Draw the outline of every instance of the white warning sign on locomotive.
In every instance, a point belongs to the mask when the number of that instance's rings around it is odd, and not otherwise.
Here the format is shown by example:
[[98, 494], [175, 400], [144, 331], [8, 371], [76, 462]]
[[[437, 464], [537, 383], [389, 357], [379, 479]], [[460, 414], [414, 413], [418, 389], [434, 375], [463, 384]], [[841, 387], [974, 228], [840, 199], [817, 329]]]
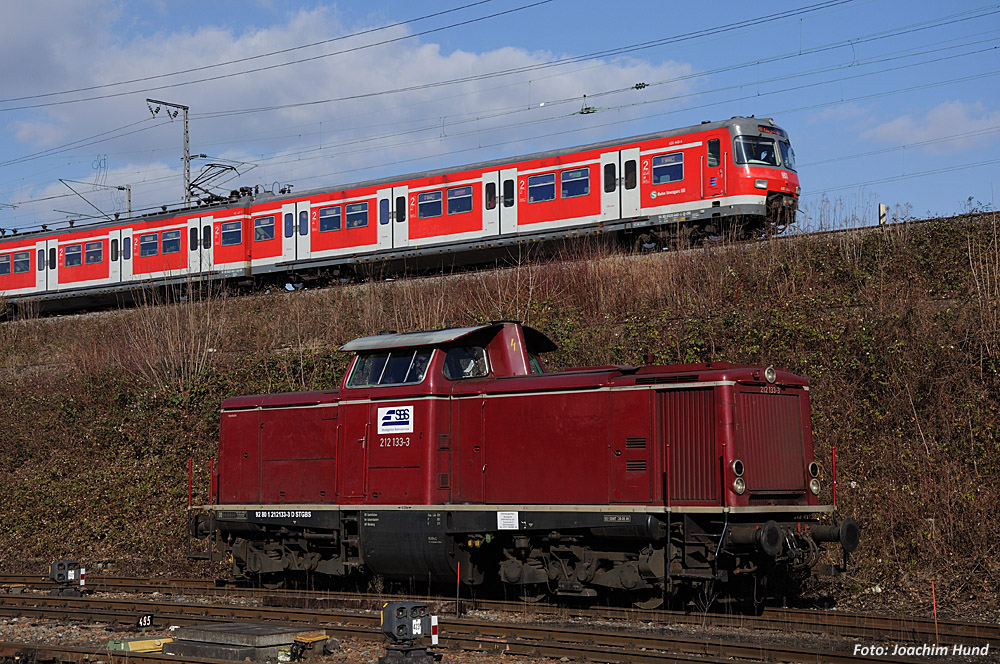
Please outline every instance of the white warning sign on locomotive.
[[378, 409], [378, 423], [377, 430], [378, 434], [413, 433], [413, 405], [407, 405], [405, 406], [395, 406]]

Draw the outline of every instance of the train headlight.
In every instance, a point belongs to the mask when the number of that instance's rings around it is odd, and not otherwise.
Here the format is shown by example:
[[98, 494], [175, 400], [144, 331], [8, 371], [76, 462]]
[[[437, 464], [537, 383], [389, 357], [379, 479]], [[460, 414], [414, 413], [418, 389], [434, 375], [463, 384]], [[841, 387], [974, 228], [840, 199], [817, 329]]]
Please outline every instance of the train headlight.
[[821, 490], [821, 485], [818, 479], [814, 478], [809, 481], [809, 488], [811, 492], [815, 495], [819, 494]]
[[764, 372], [764, 376], [766, 381], [771, 384], [775, 383], [776, 377], [776, 371], [773, 365], [766, 368]]
[[808, 471], [811, 478], [817, 478], [820, 471], [819, 465], [814, 461], [808, 465]]
[[754, 183], [755, 188], [762, 189], [767, 189], [768, 185], [768, 179], [756, 179]]
[[741, 477], [737, 477], [733, 483], [733, 489], [736, 494], [741, 495], [745, 492], [746, 488], [745, 480]]
[[795, 191], [795, 195], [798, 196], [799, 196], [801, 192], [801, 188], [800, 186], [796, 186]]
[[733, 473], [738, 477], [742, 477], [745, 469], [744, 464], [740, 459], [735, 459], [732, 464]]

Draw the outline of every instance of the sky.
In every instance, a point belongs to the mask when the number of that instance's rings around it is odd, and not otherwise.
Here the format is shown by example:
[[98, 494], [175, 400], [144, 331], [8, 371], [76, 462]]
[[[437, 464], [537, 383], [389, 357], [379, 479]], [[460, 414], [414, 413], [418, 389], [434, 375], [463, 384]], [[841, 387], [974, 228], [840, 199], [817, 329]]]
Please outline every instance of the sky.
[[134, 212], [182, 202], [182, 115], [171, 119], [166, 105], [147, 104], [149, 98], [189, 107], [191, 154], [192, 179], [215, 175], [205, 188], [221, 194], [242, 186], [304, 191], [678, 128], [739, 115], [770, 117], [788, 132], [796, 153], [802, 192], [798, 225], [804, 229], [875, 223], [879, 202], [888, 206], [890, 218], [928, 217], [996, 207], [1000, 177], [1000, 4], [971, 1], [835, 0], [778, 3], [557, 0], [484, 0], [305, 2], [293, 0], [73, 0], [36, 0], [9, 4], [0, 31], [0, 175], [0, 229], [27, 231], [126, 211], [124, 185], [130, 186]]

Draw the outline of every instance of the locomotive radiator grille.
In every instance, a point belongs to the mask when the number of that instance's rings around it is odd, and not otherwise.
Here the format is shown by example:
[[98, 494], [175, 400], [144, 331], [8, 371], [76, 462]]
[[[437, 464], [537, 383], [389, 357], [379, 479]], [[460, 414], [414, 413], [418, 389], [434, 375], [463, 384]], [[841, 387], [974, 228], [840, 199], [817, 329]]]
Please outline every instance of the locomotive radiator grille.
[[737, 455], [744, 461], [746, 469], [745, 477], [748, 491], [760, 493], [773, 492], [777, 493], [802, 492], [806, 491], [802, 433], [801, 408], [798, 393], [767, 394], [740, 392], [738, 396]]

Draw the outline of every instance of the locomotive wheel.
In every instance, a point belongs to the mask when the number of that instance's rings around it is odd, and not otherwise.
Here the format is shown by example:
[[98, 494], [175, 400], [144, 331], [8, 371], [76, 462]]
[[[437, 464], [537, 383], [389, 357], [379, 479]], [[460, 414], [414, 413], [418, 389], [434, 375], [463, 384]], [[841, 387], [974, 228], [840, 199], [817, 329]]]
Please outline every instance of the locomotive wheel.
[[637, 599], [633, 601], [633, 606], [637, 608], [650, 610], [659, 608], [664, 605], [664, 600], [662, 594], [659, 590], [653, 590], [643, 599]]

